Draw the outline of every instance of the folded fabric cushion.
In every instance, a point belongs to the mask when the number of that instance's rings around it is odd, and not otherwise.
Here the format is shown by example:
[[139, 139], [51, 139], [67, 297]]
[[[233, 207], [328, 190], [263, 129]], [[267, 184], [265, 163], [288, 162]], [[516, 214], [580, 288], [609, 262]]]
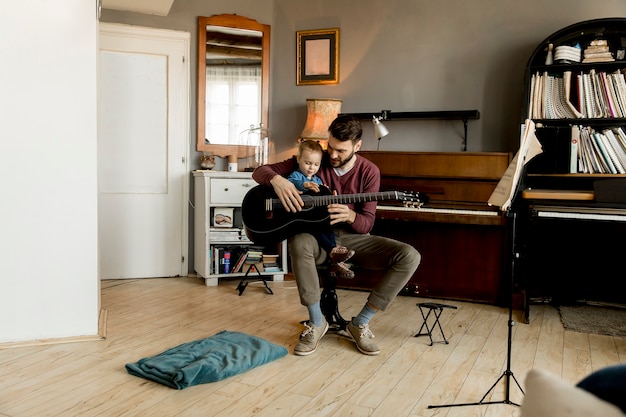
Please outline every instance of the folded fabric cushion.
[[224, 330], [210, 337], [182, 344], [154, 356], [141, 359], [135, 363], [126, 364], [125, 368], [129, 374], [152, 380], [176, 389], [182, 389], [194, 385], [218, 381], [272, 361], [287, 355], [287, 349], [282, 346], [276, 345], [261, 338], [243, 333]]
[[547, 372], [539, 369], [533, 369], [528, 372], [525, 382], [525, 395], [521, 407], [520, 417], [621, 417], [625, 416], [617, 406], [605, 401], [582, 389], [574, 386]]

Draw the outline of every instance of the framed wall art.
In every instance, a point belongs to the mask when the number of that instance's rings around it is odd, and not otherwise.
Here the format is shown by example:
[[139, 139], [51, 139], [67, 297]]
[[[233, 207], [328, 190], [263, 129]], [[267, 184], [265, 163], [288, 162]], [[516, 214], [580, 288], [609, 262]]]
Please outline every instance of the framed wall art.
[[297, 85], [306, 85], [337, 84], [339, 81], [339, 28], [333, 28], [331, 29], [297, 31]]

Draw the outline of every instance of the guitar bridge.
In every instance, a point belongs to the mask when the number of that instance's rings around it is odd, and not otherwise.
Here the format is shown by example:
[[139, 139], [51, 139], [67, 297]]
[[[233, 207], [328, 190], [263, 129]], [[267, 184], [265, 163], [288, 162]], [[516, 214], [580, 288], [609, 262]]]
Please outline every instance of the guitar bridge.
[[268, 219], [272, 219], [273, 217], [273, 199], [270, 198], [265, 200], [265, 218]]

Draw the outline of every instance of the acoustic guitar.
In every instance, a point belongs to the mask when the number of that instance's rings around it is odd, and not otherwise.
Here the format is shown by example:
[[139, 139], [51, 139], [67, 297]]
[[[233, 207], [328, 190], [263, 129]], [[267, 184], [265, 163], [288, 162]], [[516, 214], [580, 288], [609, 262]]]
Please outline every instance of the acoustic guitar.
[[320, 193], [308, 191], [301, 195], [304, 205], [302, 211], [294, 213], [286, 211], [271, 187], [259, 185], [248, 191], [242, 202], [242, 218], [246, 234], [251, 241], [259, 245], [267, 245], [278, 242], [298, 233], [311, 233], [330, 228], [330, 214], [327, 209], [328, 204], [343, 204], [390, 200], [402, 201], [405, 206], [419, 207], [429, 200], [423, 193], [391, 191], [372, 193], [333, 195], [327, 187], [320, 187]]

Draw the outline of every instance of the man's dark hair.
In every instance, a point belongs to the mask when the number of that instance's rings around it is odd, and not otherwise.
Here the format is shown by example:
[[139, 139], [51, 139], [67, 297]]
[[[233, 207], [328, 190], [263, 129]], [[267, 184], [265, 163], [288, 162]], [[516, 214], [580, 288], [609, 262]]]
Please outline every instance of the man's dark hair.
[[350, 140], [355, 144], [359, 140], [361, 139], [362, 133], [362, 125], [360, 121], [357, 117], [349, 115], [340, 115], [330, 125], [328, 130], [333, 137], [343, 142]]

